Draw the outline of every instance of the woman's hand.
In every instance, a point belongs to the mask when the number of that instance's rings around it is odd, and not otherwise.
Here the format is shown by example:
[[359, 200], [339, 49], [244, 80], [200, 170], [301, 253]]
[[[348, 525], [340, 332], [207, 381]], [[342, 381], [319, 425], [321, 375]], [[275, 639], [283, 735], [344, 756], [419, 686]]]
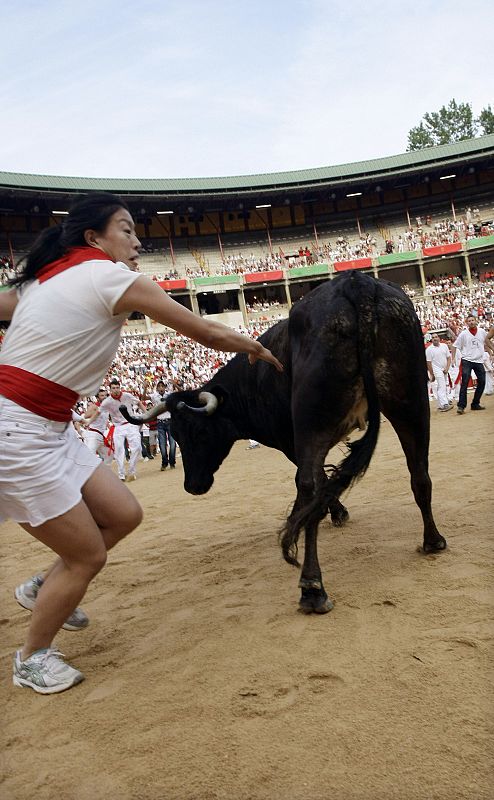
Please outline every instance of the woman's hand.
[[258, 360], [263, 360], [274, 365], [278, 372], [283, 372], [284, 368], [280, 361], [273, 355], [271, 351], [263, 346], [258, 341], [255, 343], [257, 346], [257, 352], [248, 354], [248, 359], [250, 364], [252, 365]]

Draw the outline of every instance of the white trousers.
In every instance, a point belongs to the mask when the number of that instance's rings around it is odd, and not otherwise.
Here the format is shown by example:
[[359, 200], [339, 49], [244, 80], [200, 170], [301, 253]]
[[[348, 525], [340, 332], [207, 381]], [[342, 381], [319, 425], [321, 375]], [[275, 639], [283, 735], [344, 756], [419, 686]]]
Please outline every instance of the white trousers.
[[141, 454], [141, 441], [139, 427], [128, 423], [127, 424], [115, 425], [114, 436], [115, 459], [117, 463], [119, 478], [125, 478], [125, 439], [127, 439], [130, 456], [128, 467], [128, 474], [132, 475], [136, 474], [136, 466]]
[[104, 463], [109, 464], [113, 459], [113, 452], [108, 453], [108, 448], [104, 443], [103, 437], [99, 432], [88, 430], [84, 430], [84, 442], [91, 452], [100, 457]]
[[485, 388], [484, 393], [487, 395], [492, 395], [494, 392], [494, 390], [493, 373], [486, 370], [485, 376], [486, 378]]
[[458, 366], [451, 366], [449, 374], [452, 384], [451, 389], [448, 385], [448, 396], [451, 403], [454, 399], [457, 403], [459, 399], [459, 395], [461, 384], [461, 379], [457, 384], [456, 381], [458, 376], [459, 370]]
[[438, 408], [448, 405], [447, 387], [446, 380], [446, 376], [440, 368], [433, 366], [433, 370], [435, 378], [435, 386], [433, 386], [433, 392], [436, 399]]

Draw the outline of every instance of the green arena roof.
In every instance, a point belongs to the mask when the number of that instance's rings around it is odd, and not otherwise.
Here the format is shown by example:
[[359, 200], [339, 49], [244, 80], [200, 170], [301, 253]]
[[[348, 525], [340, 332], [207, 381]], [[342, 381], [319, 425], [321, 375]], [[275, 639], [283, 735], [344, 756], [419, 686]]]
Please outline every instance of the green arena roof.
[[376, 179], [391, 174], [405, 174], [434, 168], [439, 169], [460, 160], [469, 161], [484, 157], [494, 157], [494, 134], [463, 141], [386, 157], [340, 165], [284, 172], [218, 177], [188, 178], [96, 178], [40, 175], [5, 172], [0, 172], [0, 189], [65, 192], [94, 191], [106, 191], [129, 194], [201, 194], [290, 188], [328, 183], [354, 182], [360, 180]]

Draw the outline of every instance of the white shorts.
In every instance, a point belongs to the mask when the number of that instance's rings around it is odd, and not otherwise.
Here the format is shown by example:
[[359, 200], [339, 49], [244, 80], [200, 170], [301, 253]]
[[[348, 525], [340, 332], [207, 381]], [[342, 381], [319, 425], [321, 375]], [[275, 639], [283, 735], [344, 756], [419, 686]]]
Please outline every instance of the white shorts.
[[0, 396], [0, 523], [8, 518], [20, 523], [28, 523], [35, 528], [48, 520], [64, 514], [80, 502], [82, 487], [102, 461], [87, 448], [77, 435], [71, 423], [54, 422], [37, 415]]

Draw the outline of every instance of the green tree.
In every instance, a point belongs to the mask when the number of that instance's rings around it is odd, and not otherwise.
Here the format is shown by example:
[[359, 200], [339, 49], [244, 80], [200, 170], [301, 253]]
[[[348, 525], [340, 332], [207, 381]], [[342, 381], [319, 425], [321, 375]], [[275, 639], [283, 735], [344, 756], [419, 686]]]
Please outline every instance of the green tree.
[[[467, 103], [458, 103], [453, 98], [447, 106], [442, 106], [438, 112], [427, 112], [418, 126], [409, 130], [407, 151], [419, 150], [427, 147], [455, 142], [475, 137], [478, 127], [478, 121], [473, 117], [472, 106]], [[488, 110], [484, 109], [482, 114]]]
[[491, 134], [494, 133], [494, 113], [492, 110], [490, 105], [482, 110], [478, 118], [478, 123], [483, 135]]

